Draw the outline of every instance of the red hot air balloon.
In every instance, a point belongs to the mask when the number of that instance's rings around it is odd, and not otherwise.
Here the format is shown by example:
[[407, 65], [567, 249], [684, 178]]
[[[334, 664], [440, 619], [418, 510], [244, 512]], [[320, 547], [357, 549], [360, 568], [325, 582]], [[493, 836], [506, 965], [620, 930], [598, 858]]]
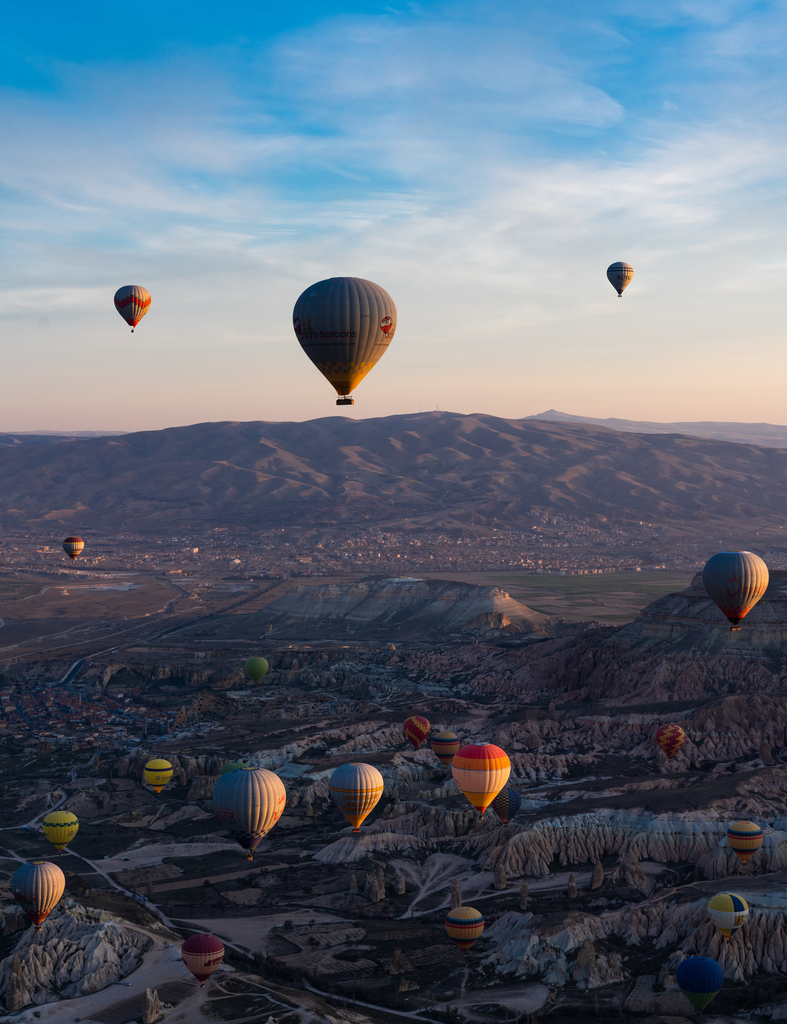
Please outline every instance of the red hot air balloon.
[[669, 760], [672, 760], [684, 744], [686, 736], [684, 730], [679, 726], [675, 724], [667, 724], [660, 727], [656, 733], [656, 741]]
[[115, 307], [120, 315], [132, 327], [132, 334], [137, 325], [149, 310], [151, 303], [151, 294], [144, 288], [137, 285], [128, 285], [122, 287], [115, 293], [114, 300]]
[[423, 742], [429, 734], [431, 726], [428, 720], [422, 716], [414, 716], [407, 719], [403, 725], [403, 732], [405, 737], [410, 743], [415, 751], [419, 749]]
[[63, 548], [66, 554], [71, 558], [72, 562], [75, 561], [83, 550], [85, 545], [83, 540], [77, 536], [68, 536], [63, 542]]
[[203, 933], [191, 936], [183, 943], [181, 951], [182, 959], [188, 969], [200, 983], [200, 987], [204, 986], [205, 981], [211, 976], [222, 963], [224, 954], [224, 947], [222, 942], [212, 934]]

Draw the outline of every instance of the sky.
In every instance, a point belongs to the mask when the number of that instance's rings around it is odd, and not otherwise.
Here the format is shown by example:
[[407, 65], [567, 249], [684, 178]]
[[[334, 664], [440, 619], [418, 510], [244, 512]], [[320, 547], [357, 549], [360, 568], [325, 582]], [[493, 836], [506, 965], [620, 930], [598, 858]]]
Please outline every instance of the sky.
[[[2, 338], [0, 430], [140, 430], [211, 420], [302, 420], [332, 415], [377, 416], [439, 409], [520, 417], [554, 408], [577, 415], [673, 421], [711, 420], [785, 423], [787, 296], [787, 3], [710, 0], [410, 3], [340, 2], [92, 2], [69, 7], [45, 1], [5, 7], [0, 52], [0, 327]], [[312, 282], [341, 274], [370, 278], [391, 293], [400, 314], [396, 336], [384, 358], [357, 389], [355, 407], [335, 408], [333, 391], [301, 351], [291, 327], [293, 302]], [[151, 311], [132, 335], [111, 303], [116, 288], [133, 282], [152, 292]], [[634, 281], [619, 301], [604, 272], [617, 259], [634, 265]]]

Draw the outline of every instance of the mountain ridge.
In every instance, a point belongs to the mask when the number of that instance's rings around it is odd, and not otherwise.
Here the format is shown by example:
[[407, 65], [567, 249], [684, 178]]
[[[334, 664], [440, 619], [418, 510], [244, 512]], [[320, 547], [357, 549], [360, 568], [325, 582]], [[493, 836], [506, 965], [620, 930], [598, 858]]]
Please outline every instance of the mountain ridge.
[[787, 528], [787, 452], [780, 449], [675, 435], [623, 433], [603, 426], [436, 412], [358, 420], [333, 416], [300, 423], [220, 422], [72, 441], [67, 444], [0, 447], [0, 522], [58, 522], [70, 529], [113, 529], [123, 522], [159, 529], [227, 523], [249, 526], [291, 525], [295, 513], [302, 523], [397, 522], [407, 517], [422, 526], [459, 525], [482, 528], [531, 525], [535, 510], [578, 517], [659, 525], [681, 533], [737, 524], [749, 531]]

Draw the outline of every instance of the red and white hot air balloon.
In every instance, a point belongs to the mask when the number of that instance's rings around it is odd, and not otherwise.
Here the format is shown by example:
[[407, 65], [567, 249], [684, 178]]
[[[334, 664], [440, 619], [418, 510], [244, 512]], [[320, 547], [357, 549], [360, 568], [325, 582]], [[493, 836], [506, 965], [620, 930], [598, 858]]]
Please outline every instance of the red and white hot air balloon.
[[132, 333], [137, 325], [149, 310], [151, 303], [151, 294], [144, 288], [137, 285], [128, 285], [122, 287], [115, 293], [114, 300], [115, 307], [120, 315], [132, 327]]
[[207, 933], [201, 933], [190, 936], [183, 944], [181, 950], [182, 959], [187, 968], [197, 979], [202, 987], [223, 961], [224, 951], [223, 943], [214, 935]]

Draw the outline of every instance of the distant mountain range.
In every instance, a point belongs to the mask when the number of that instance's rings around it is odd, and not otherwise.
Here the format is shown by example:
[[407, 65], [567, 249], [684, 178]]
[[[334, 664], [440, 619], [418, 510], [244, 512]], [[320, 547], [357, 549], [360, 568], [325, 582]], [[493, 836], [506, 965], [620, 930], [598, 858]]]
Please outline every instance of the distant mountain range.
[[599, 418], [583, 417], [565, 413], [555, 410], [550, 410], [527, 418], [564, 423], [580, 423], [604, 426], [617, 431], [653, 434], [681, 434], [736, 443], [753, 444], [779, 448], [787, 448], [787, 426], [775, 425], [764, 423], [749, 424], [747, 423], [707, 421], [662, 423], [611, 418]]
[[749, 535], [787, 525], [787, 451], [678, 435], [625, 433], [590, 424], [434, 412], [359, 420], [333, 417], [298, 423], [220, 422], [50, 444], [0, 447], [0, 521], [8, 526], [56, 524], [67, 531], [129, 529], [157, 532], [221, 525], [249, 528], [378, 525], [397, 529], [404, 525], [490, 529], [494, 526], [531, 527], [533, 510], [605, 518], [610, 522], [663, 526], [675, 536], [702, 536], [710, 530], [732, 530], [737, 523]]

